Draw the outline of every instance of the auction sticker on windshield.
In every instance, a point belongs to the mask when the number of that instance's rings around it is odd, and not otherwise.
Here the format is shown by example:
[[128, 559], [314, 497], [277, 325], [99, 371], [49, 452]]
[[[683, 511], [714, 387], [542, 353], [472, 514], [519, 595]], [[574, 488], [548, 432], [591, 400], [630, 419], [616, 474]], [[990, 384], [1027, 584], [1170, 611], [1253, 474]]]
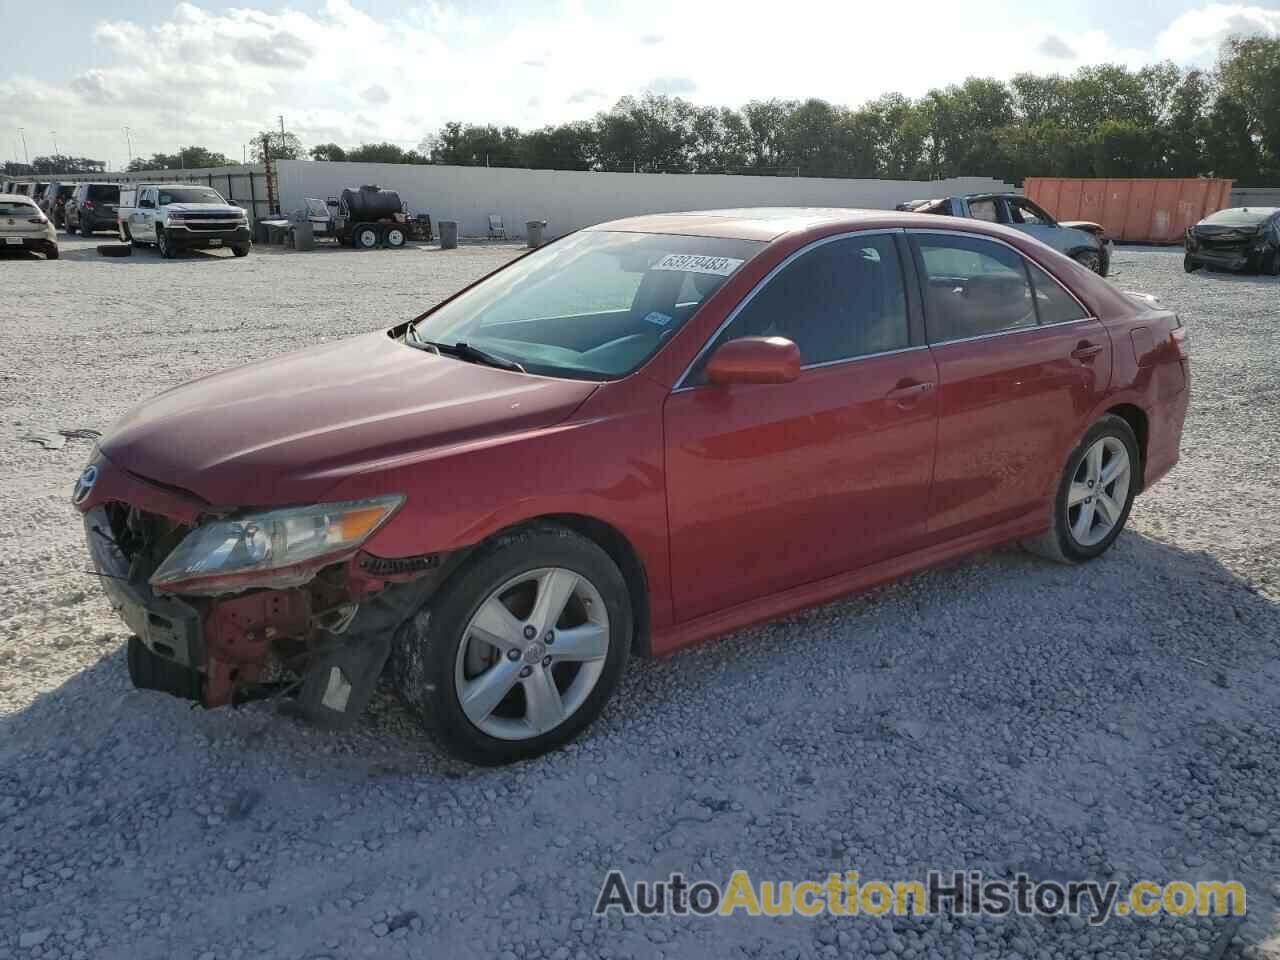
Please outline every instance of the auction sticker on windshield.
[[745, 260], [736, 258], [687, 254], [668, 254], [653, 265], [652, 269], [708, 274], [727, 277], [735, 271]]

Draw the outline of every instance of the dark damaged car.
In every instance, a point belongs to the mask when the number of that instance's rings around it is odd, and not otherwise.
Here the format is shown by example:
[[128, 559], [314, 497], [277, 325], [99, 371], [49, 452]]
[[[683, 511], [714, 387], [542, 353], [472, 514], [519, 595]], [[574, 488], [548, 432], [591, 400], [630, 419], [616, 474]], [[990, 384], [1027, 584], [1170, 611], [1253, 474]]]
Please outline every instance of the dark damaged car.
[[1245, 207], [1220, 210], [1187, 229], [1185, 237], [1184, 269], [1189, 273], [1203, 267], [1280, 276], [1280, 207]]

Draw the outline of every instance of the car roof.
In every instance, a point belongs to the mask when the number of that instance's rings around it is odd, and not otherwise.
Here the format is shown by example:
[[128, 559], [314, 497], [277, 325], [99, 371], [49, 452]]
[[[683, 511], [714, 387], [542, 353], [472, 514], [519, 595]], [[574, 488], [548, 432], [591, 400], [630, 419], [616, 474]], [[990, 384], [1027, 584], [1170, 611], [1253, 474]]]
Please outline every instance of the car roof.
[[960, 229], [1003, 237], [1016, 232], [984, 221], [902, 211], [850, 208], [761, 207], [642, 215], [603, 223], [586, 228], [591, 231], [608, 231], [687, 235], [770, 242], [785, 235], [819, 230], [832, 233], [848, 230], [902, 227]]

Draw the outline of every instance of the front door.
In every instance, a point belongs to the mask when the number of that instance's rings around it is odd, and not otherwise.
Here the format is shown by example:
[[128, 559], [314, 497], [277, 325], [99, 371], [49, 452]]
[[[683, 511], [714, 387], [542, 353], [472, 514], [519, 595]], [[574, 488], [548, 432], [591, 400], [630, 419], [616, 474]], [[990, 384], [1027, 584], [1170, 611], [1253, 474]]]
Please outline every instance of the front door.
[[1091, 410], [1102, 398], [1110, 381], [1111, 343], [1105, 328], [1058, 282], [1011, 247], [995, 241], [943, 232], [913, 234], [925, 301], [927, 333], [938, 368], [939, 425], [937, 454], [928, 524], [934, 539], [947, 539], [1013, 519], [1039, 507], [1052, 492]]
[[[808, 247], [758, 288], [716, 338], [666, 404], [664, 413], [674, 615], [681, 622], [909, 551], [924, 540], [936, 428], [936, 370], [930, 351], [912, 335], [903, 277], [900, 233], [849, 235]], [[701, 367], [717, 345], [740, 336], [782, 335], [800, 346], [801, 377], [792, 383], [719, 386], [705, 383]]]

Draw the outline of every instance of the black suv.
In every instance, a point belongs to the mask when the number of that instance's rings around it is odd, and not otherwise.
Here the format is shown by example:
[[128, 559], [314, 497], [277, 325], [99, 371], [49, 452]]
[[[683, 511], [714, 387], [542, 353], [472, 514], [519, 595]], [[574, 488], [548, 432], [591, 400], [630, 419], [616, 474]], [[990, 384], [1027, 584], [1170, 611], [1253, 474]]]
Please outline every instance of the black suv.
[[64, 207], [64, 226], [68, 232], [79, 232], [82, 236], [89, 237], [95, 232], [105, 230], [118, 232], [117, 215], [120, 191], [120, 184], [102, 183], [79, 183]]

